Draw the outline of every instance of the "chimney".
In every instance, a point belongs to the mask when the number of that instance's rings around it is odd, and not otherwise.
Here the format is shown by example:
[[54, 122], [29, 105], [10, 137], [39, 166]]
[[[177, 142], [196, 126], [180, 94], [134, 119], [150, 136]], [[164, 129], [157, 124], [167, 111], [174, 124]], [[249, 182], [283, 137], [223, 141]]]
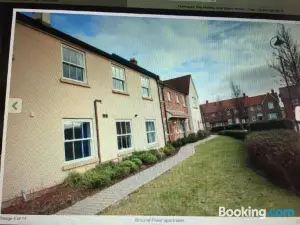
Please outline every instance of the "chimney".
[[45, 25], [51, 26], [50, 21], [50, 13], [39, 13], [35, 12], [33, 15], [34, 19], [38, 20], [44, 24]]
[[208, 100], [206, 100], [206, 104], [208, 104]]
[[246, 97], [246, 95], [247, 94], [243, 93], [243, 97]]
[[136, 65], [137, 65], [137, 60], [135, 58], [131, 58], [130, 61], [132, 63]]
[[274, 94], [274, 89], [271, 89], [271, 93]]

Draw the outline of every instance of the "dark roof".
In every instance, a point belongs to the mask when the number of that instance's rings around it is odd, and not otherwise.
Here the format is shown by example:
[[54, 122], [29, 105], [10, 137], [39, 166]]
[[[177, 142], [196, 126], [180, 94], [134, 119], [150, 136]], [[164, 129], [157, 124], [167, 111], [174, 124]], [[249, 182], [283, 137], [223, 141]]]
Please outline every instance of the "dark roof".
[[176, 90], [187, 95], [189, 94], [190, 83], [191, 75], [187, 75], [183, 76], [167, 80], [163, 81], [164, 84], [170, 87], [172, 87]]
[[[227, 109], [235, 108], [235, 99], [226, 99], [228, 100], [223, 100], [216, 102], [212, 102], [204, 104], [201, 104], [200, 107], [203, 111], [205, 113], [211, 113], [216, 112]], [[262, 104], [264, 100], [269, 93], [266, 94], [249, 97], [249, 96], [244, 97], [244, 103], [245, 107], [248, 107]]]
[[134, 70], [157, 80], [159, 79], [159, 76], [125, 59], [115, 54], [110, 54], [95, 47], [89, 44], [71, 36], [52, 27], [44, 24], [37, 20], [27, 16], [21, 13], [17, 13], [16, 20], [23, 23], [36, 28], [54, 36], [58, 37], [67, 41], [73, 44], [81, 47], [89, 51], [116, 62]]
[[[291, 98], [299, 98], [300, 96], [300, 84], [296, 85], [293, 85], [289, 86], [289, 87]], [[289, 92], [287, 87], [281, 87], [280, 89], [279, 87], [279, 92], [281, 100], [282, 99], [289, 99]]]

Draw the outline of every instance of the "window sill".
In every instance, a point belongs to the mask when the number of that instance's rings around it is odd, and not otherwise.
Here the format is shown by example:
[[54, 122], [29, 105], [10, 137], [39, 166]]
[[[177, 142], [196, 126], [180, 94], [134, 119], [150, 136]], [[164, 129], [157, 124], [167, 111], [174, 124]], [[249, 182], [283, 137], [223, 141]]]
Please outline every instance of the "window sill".
[[148, 97], [142, 97], [143, 100], [153, 101], [153, 99]]
[[136, 150], [133, 149], [130, 149], [126, 150], [117, 150], [121, 152], [117, 153], [118, 158], [120, 156], [122, 156], [130, 154]]
[[112, 90], [112, 93], [118, 94], [122, 95], [129, 96], [129, 93], [123, 92], [122, 91]]
[[152, 148], [154, 147], [157, 147], [158, 145], [158, 143], [156, 142], [154, 143], [150, 143], [146, 146]]
[[62, 78], [61, 77], [60, 82], [74, 85], [78, 86], [87, 87], [85, 88], [90, 88], [90, 86], [89, 85], [85, 83], [79, 82], [74, 81]]
[[99, 161], [99, 159], [95, 158], [90, 159], [81, 161], [68, 164], [63, 166], [62, 169], [64, 171], [70, 170], [76, 168], [84, 166], [91, 164], [98, 163]]
[[197, 109], [199, 108], [194, 106], [194, 107], [192, 108]]

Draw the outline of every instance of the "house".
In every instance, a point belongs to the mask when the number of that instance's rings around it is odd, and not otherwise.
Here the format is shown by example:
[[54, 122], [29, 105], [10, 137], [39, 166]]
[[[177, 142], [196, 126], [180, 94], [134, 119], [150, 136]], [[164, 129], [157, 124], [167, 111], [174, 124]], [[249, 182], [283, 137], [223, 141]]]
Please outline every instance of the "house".
[[3, 194], [2, 198], [3, 206], [21, 195], [33, 193], [37, 196], [42, 191], [62, 182], [69, 172], [74, 171], [81, 172], [89, 169], [100, 163], [118, 159], [136, 150], [141, 150], [164, 147], [165, 143], [158, 88], [159, 76], [139, 66], [136, 60], [127, 60], [117, 55], [109, 54], [53, 28], [49, 25], [49, 21], [40, 21], [18, 13], [15, 28], [11, 83], [9, 98], [21, 98], [23, 102], [22, 112], [18, 114], [8, 114], [6, 148], [4, 172]]
[[199, 97], [195, 86], [191, 75], [187, 75], [179, 77], [163, 81], [165, 85], [167, 85], [186, 95], [186, 102], [188, 110], [189, 118], [189, 124], [191, 132], [196, 133], [200, 130], [203, 130], [204, 128], [202, 121], [199, 105]]
[[[291, 120], [295, 121], [295, 108], [296, 106], [300, 106], [300, 84], [296, 85], [294, 85], [287, 87], [288, 86], [279, 88], [279, 94], [280, 98], [283, 103], [284, 107], [284, 113], [286, 118]], [[297, 122], [298, 126], [297, 130], [299, 131], [300, 129], [300, 123], [298, 120]]]
[[262, 95], [253, 96], [249, 97], [244, 93], [241, 99], [244, 109], [239, 111], [236, 107], [235, 99], [231, 99], [223, 100], [215, 102], [210, 102], [206, 101], [206, 103], [200, 105], [201, 110], [203, 119], [205, 124], [205, 127], [209, 129], [213, 127], [226, 126], [226, 125], [235, 124], [254, 122], [259, 121], [263, 121], [282, 118], [281, 109], [277, 93], [272, 90], [271, 89], [271, 93], [267, 93]]
[[186, 94], [181, 92], [170, 86], [169, 86], [164, 82], [160, 82], [160, 93], [162, 116], [164, 124], [165, 136], [166, 141], [174, 141], [180, 138], [186, 137], [190, 131], [189, 122], [189, 116], [186, 98]]

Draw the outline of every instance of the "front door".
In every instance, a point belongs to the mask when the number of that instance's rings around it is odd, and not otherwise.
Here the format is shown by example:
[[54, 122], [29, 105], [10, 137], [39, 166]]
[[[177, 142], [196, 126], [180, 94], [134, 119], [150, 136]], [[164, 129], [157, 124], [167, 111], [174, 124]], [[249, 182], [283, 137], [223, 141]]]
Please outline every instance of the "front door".
[[183, 132], [184, 137], [186, 137], [186, 135], [185, 122], [183, 121], [180, 122], [182, 132]]

